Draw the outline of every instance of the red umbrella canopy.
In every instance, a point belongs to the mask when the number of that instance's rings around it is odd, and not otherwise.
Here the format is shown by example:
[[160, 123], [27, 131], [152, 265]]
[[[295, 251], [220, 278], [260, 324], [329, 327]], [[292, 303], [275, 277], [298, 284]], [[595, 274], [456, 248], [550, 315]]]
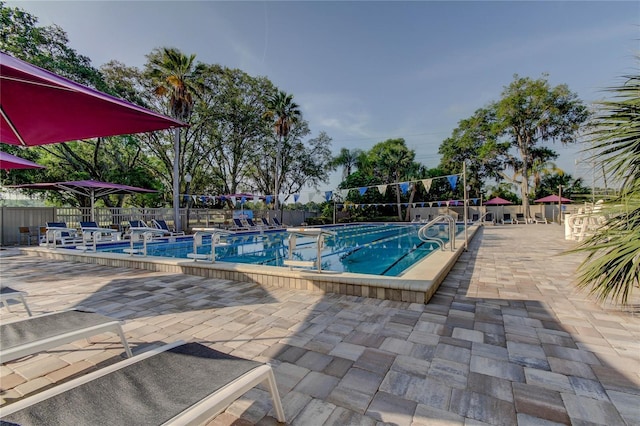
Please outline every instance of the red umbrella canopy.
[[554, 194], [535, 200], [534, 201], [534, 202], [539, 203], [559, 203], [557, 202], [566, 203], [571, 203], [572, 201], [573, 200], [567, 198], [561, 197], [558, 195]]
[[0, 170], [21, 169], [46, 168], [38, 164], [22, 158], [10, 154], [2, 151], [0, 151]]
[[15, 145], [32, 146], [98, 137], [137, 133], [188, 126], [181, 122], [77, 83], [18, 59], [0, 51], [0, 83], [2, 94], [0, 98], [0, 142]]
[[509, 205], [514, 204], [510, 201], [499, 197], [494, 197], [496, 198], [493, 198], [484, 203], [484, 205]]

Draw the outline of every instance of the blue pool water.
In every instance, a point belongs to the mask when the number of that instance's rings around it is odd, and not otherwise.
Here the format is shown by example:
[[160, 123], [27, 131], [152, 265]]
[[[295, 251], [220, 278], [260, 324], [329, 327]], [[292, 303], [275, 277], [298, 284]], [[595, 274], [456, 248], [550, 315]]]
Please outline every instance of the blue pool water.
[[[335, 232], [336, 236], [326, 236], [322, 256], [322, 269], [339, 272], [348, 272], [389, 276], [399, 276], [408, 268], [438, 248], [435, 243], [421, 241], [417, 235], [420, 224], [356, 224], [327, 227], [323, 228]], [[221, 238], [224, 245], [216, 246], [216, 262], [228, 262], [275, 266], [283, 266], [283, 260], [289, 257], [288, 238], [290, 234], [284, 231], [266, 231], [262, 233], [240, 233]], [[193, 253], [193, 237], [184, 237], [171, 242], [166, 239], [147, 243], [147, 255], [176, 258], [186, 258]], [[317, 253], [315, 238], [298, 236], [293, 259], [316, 261]], [[98, 247], [98, 252], [124, 253], [130, 246], [129, 242]], [[430, 235], [437, 233], [437, 237], [446, 241], [447, 225], [436, 225]], [[205, 235], [203, 246], [198, 248], [198, 254], [211, 254], [211, 238]], [[458, 225], [457, 232], [462, 232], [462, 225]]]

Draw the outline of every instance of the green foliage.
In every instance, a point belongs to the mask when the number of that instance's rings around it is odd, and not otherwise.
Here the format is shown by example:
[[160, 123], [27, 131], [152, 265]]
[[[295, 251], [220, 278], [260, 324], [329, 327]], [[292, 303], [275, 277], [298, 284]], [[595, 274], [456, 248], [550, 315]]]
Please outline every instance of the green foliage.
[[587, 257], [579, 267], [578, 288], [586, 289], [600, 301], [611, 301], [627, 304], [634, 288], [640, 284], [640, 206], [640, 72], [626, 77], [624, 83], [608, 90], [613, 94], [613, 99], [599, 102], [597, 113], [591, 122], [591, 135], [593, 146], [587, 150], [592, 156], [591, 160], [596, 161], [604, 166], [611, 178], [621, 183], [621, 190], [619, 195], [605, 204], [604, 209], [608, 219], [593, 235], [585, 240], [574, 252], [586, 253]]

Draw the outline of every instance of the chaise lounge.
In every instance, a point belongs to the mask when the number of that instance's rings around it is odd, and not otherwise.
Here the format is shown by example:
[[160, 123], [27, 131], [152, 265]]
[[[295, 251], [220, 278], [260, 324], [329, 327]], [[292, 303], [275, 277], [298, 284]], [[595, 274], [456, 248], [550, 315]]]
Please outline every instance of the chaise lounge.
[[10, 311], [8, 300], [13, 300], [20, 301], [23, 305], [29, 316], [33, 316], [29, 308], [25, 299], [27, 293], [13, 289], [14, 288], [2, 286], [0, 289], [0, 304], [6, 306], [8, 311]]
[[132, 354], [123, 332], [119, 321], [96, 313], [75, 310], [58, 312], [46, 314], [0, 325], [0, 361], [4, 363], [26, 356], [70, 343], [80, 339], [97, 335], [106, 332], [112, 332], [119, 335], [127, 355], [131, 358]]
[[2, 408], [2, 421], [20, 424], [114, 425], [129, 424], [170, 425], [202, 424], [225, 409], [231, 403], [261, 382], [266, 382], [273, 401], [274, 410], [278, 421], [285, 422], [285, 417], [272, 368], [268, 365], [219, 352], [198, 343], [177, 342], [144, 353], [104, 368], [11, 404]]

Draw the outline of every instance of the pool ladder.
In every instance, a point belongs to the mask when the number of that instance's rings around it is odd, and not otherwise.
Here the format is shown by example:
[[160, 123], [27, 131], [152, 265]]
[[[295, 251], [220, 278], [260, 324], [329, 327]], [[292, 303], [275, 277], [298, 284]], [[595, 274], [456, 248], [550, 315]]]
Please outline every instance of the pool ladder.
[[[215, 264], [215, 250], [216, 246], [226, 244], [220, 242], [221, 236], [233, 235], [234, 232], [222, 229], [214, 228], [194, 228], [196, 232], [193, 237], [193, 253], [186, 254], [188, 258], [193, 258], [194, 262], [201, 260], [208, 261]], [[198, 254], [198, 247], [202, 247], [204, 245], [203, 238], [206, 234], [211, 236], [211, 255], [203, 254]]]
[[423, 226], [418, 230], [418, 237], [421, 241], [426, 242], [434, 242], [439, 245], [441, 250], [445, 250], [446, 242], [439, 238], [430, 236], [426, 233], [430, 228], [444, 219], [448, 223], [449, 233], [449, 242], [450, 250], [455, 251], [456, 224], [455, 219], [450, 215], [444, 215], [444, 214], [436, 217], [432, 220]]
[[[335, 236], [336, 232], [319, 228], [288, 228], [287, 231], [289, 233], [288, 244], [288, 250], [289, 254], [287, 259], [284, 259], [283, 264], [291, 269], [295, 267], [311, 268], [315, 266], [318, 272], [322, 271], [321, 267], [322, 261], [322, 250], [324, 247], [324, 237], [330, 235]], [[298, 236], [309, 237], [316, 237], [316, 242], [317, 256], [315, 261], [309, 260], [297, 260], [293, 259], [293, 253], [296, 248], [297, 238]]]

